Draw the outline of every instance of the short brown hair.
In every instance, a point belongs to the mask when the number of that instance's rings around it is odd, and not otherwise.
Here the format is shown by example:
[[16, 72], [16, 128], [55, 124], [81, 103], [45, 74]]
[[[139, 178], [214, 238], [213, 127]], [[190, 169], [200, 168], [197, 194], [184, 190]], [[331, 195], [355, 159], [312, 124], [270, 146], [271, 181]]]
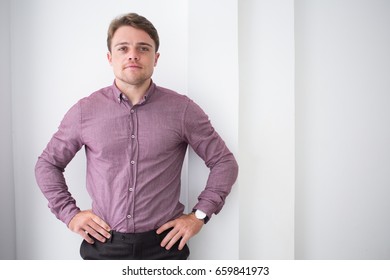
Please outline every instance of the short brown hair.
[[111, 22], [107, 33], [107, 46], [109, 51], [111, 52], [111, 45], [112, 39], [117, 29], [123, 26], [130, 26], [144, 31], [151, 37], [155, 44], [156, 52], [158, 51], [159, 47], [159, 38], [158, 33], [156, 29], [150, 21], [144, 17], [139, 15], [135, 13], [130, 13], [123, 15], [116, 18]]

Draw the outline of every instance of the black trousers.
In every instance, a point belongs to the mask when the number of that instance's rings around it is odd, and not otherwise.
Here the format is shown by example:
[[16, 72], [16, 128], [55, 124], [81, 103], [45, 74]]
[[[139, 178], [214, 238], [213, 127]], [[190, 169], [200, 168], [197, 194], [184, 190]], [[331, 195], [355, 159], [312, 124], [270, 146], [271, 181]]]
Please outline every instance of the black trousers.
[[169, 251], [159, 245], [169, 231], [169, 229], [159, 235], [154, 231], [142, 233], [121, 233], [113, 231], [111, 233], [111, 238], [106, 241], [105, 243], [95, 240], [94, 244], [90, 244], [84, 240], [83, 241], [80, 248], [80, 255], [85, 260], [186, 260], [190, 253], [189, 249], [187, 245], [181, 250], [178, 250], [179, 240]]

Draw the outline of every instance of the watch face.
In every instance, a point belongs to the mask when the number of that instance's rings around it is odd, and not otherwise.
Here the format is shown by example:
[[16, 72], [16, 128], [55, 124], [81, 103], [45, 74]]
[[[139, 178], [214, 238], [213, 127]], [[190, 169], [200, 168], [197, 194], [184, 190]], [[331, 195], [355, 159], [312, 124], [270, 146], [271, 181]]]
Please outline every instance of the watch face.
[[196, 218], [203, 220], [206, 216], [207, 215], [203, 212], [199, 210], [196, 210], [195, 213]]

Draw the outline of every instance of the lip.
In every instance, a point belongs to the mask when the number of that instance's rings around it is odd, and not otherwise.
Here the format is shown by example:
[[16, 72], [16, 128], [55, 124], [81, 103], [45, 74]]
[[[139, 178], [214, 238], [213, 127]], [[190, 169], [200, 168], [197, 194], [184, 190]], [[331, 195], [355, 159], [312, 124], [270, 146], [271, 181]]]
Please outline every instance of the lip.
[[139, 65], [135, 64], [128, 64], [130, 65], [126, 65], [122, 68], [125, 69], [139, 69], [143, 68]]

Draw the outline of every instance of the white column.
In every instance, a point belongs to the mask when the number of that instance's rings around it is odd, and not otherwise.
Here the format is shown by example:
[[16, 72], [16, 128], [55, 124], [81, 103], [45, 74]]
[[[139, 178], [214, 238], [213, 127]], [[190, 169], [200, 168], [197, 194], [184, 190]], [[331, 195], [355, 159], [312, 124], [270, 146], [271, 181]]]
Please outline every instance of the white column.
[[[190, 0], [188, 11], [189, 28], [188, 77], [188, 95], [203, 108], [210, 118], [212, 123], [233, 153], [238, 157], [238, 103], [239, 97], [238, 74], [238, 58], [237, 17], [237, 0]], [[238, 216], [239, 208], [237, 183], [228, 197], [225, 205], [221, 212], [212, 219], [190, 243], [192, 250], [191, 259], [238, 259], [239, 241], [239, 225]], [[189, 207], [194, 206], [198, 196], [205, 186], [209, 171], [195, 153], [189, 152]]]
[[240, 170], [240, 259], [294, 259], [294, 203], [295, 171], [294, 76], [294, 0], [286, 0], [268, 1], [262, 0], [239, 1], [239, 48], [240, 82], [239, 146]]
[[0, 241], [0, 259], [13, 259], [16, 257], [15, 222], [14, 188], [13, 175], [12, 135], [12, 115], [11, 108], [12, 103], [11, 99], [10, 50], [10, 6], [9, 1], [0, 1], [0, 36], [1, 40], [0, 49], [0, 96], [1, 100], [0, 105], [0, 132], [1, 130], [0, 144], [0, 222], [2, 230]]
[[374, 0], [346, 1], [296, 0], [296, 62], [297, 145], [296, 228], [296, 258], [301, 259], [390, 259], [390, 178], [389, 174], [390, 166], [390, 54], [390, 2]]

